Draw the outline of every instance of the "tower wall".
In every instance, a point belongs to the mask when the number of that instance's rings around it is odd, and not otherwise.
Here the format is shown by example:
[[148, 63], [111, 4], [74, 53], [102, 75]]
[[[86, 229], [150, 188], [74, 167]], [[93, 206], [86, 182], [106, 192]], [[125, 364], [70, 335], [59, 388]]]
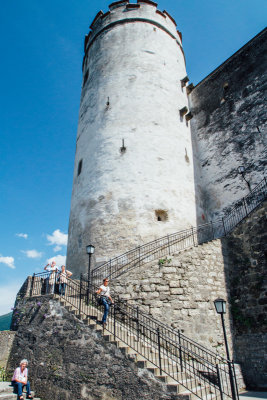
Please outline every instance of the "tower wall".
[[186, 75], [185, 63], [180, 34], [176, 30], [175, 21], [165, 12], [157, 10], [156, 4], [149, 1], [140, 1], [136, 4], [121, 1], [112, 4], [107, 14], [98, 13], [91, 27], [92, 31], [85, 39], [85, 55], [83, 65], [83, 85], [81, 98], [70, 217], [67, 263], [76, 274], [85, 271], [88, 260], [85, 248], [90, 242], [96, 246], [96, 262], [101, 262], [157, 237], [185, 228], [196, 224], [194, 182], [190, 127], [185, 118], [180, 115], [179, 110], [188, 105], [186, 90], [182, 88], [181, 81]]

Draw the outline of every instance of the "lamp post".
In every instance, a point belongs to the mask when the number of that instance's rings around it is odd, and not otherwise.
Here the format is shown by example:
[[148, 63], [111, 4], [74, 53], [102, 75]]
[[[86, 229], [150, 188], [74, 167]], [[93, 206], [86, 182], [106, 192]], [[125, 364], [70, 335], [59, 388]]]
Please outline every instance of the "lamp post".
[[248, 187], [250, 192], [251, 192], [251, 187], [249, 182], [245, 177], [245, 170], [244, 166], [239, 166], [238, 168], [238, 172], [242, 177], [244, 181], [245, 181]]
[[221, 319], [222, 323], [224, 338], [225, 345], [227, 357], [227, 362], [228, 364], [230, 381], [232, 396], [233, 400], [237, 400], [235, 385], [234, 380], [232, 367], [231, 363], [230, 358], [228, 343], [226, 333], [224, 318], [224, 314], [226, 313], [226, 301], [223, 299], [217, 298], [214, 302], [215, 308], [217, 313], [221, 315]]
[[88, 304], [89, 296], [89, 287], [90, 283], [91, 267], [91, 257], [93, 253], [94, 255], [95, 247], [92, 245], [88, 245], [86, 248], [87, 253], [89, 256], [88, 268], [88, 272], [87, 289], [87, 302]]

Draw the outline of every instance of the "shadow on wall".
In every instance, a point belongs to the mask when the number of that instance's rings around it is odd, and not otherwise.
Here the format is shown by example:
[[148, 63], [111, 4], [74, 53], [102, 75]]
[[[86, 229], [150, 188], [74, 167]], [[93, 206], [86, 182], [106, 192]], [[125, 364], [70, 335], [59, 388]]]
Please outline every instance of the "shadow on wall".
[[238, 173], [238, 166], [244, 166], [248, 179], [253, 186], [261, 180], [266, 168], [266, 153], [264, 139], [264, 132], [266, 128], [265, 107], [266, 95], [263, 89], [266, 85], [266, 61], [267, 29], [265, 29], [199, 83], [191, 92], [189, 98], [193, 118], [190, 122], [194, 157], [194, 173], [198, 224], [204, 223], [217, 218], [231, 208], [234, 202], [248, 194], [248, 187]]
[[266, 210], [267, 202], [265, 202], [238, 226], [234, 230], [231, 234], [222, 239], [224, 261], [226, 268], [226, 279], [228, 288], [230, 308], [232, 317], [233, 327], [234, 361], [241, 365], [242, 372], [247, 388], [253, 390], [267, 390], [267, 307], [267, 272], [266, 260], [267, 256], [266, 223]]

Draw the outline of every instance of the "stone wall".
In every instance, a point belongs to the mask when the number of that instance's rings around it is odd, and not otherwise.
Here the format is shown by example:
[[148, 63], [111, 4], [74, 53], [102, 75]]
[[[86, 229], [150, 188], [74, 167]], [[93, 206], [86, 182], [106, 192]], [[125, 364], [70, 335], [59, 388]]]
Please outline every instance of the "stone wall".
[[266, 261], [267, 255], [266, 208], [267, 202], [260, 207], [255, 211], [226, 238], [222, 240], [226, 261], [228, 265], [228, 284], [230, 288], [230, 298], [233, 321], [234, 349], [234, 353], [235, 359], [242, 365], [242, 371], [248, 387], [252, 389], [267, 389], [267, 272], [267, 265]]
[[[179, 329], [195, 341], [224, 355], [224, 345], [220, 317], [216, 314], [213, 302], [217, 297], [228, 298], [228, 293], [226, 287], [224, 264], [224, 257], [220, 239], [215, 241], [185, 250], [179, 253], [160, 260], [145, 264], [139, 268], [130, 271], [111, 283], [113, 291], [121, 297], [134, 303], [138, 302], [143, 309], [161, 321], [175, 328]], [[229, 322], [227, 313], [227, 331], [230, 332]]]
[[227, 211], [232, 204], [249, 193], [248, 186], [238, 173], [238, 167], [242, 165], [246, 168], [246, 177], [253, 187], [262, 180], [266, 166], [266, 135], [267, 121], [266, 116], [267, 56], [266, 28], [197, 85], [189, 96], [193, 117], [191, 125], [195, 166], [195, 180], [197, 196], [198, 218], [200, 222], [208, 221]]
[[162, 384], [149, 373], [142, 369], [138, 369], [136, 363], [124, 355], [114, 344], [106, 342], [101, 335], [82, 322], [60, 305], [58, 301], [52, 300], [47, 297], [19, 300], [16, 306], [17, 313], [14, 319], [14, 323], [17, 329], [8, 366], [10, 374], [22, 358], [27, 358], [29, 362], [29, 376], [34, 389], [43, 400], [83, 400], [141, 400], [172, 400], [172, 395], [167, 393]]
[[8, 359], [9, 358], [10, 350], [13, 344], [15, 333], [16, 332], [8, 331], [0, 331], [0, 368], [6, 368]]
[[123, 299], [139, 304], [145, 310], [161, 321], [183, 331], [185, 335], [225, 356], [224, 343], [222, 332], [221, 321], [214, 308], [213, 301], [218, 297], [226, 299], [230, 307], [226, 315], [226, 328], [233, 359], [240, 364], [248, 388], [266, 388], [267, 377], [266, 373], [267, 369], [266, 361], [267, 357], [267, 328], [266, 311], [267, 297], [266, 258], [267, 252], [266, 241], [266, 203], [264, 203], [247, 218], [235, 228], [233, 232], [225, 238], [194, 247], [155, 262], [148, 263], [126, 273], [116, 280], [111, 281], [113, 291]]

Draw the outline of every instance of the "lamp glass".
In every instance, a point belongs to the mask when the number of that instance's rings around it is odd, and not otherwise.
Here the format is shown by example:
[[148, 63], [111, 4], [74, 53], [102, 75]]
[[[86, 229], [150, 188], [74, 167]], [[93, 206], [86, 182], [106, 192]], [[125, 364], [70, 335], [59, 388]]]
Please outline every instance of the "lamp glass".
[[240, 174], [244, 173], [245, 169], [244, 166], [240, 166], [238, 167], [238, 171]]
[[223, 299], [216, 299], [214, 302], [215, 307], [218, 314], [222, 314], [226, 313], [226, 301]]
[[86, 247], [87, 253], [88, 254], [93, 254], [94, 253], [95, 247], [93, 245], [89, 245]]

